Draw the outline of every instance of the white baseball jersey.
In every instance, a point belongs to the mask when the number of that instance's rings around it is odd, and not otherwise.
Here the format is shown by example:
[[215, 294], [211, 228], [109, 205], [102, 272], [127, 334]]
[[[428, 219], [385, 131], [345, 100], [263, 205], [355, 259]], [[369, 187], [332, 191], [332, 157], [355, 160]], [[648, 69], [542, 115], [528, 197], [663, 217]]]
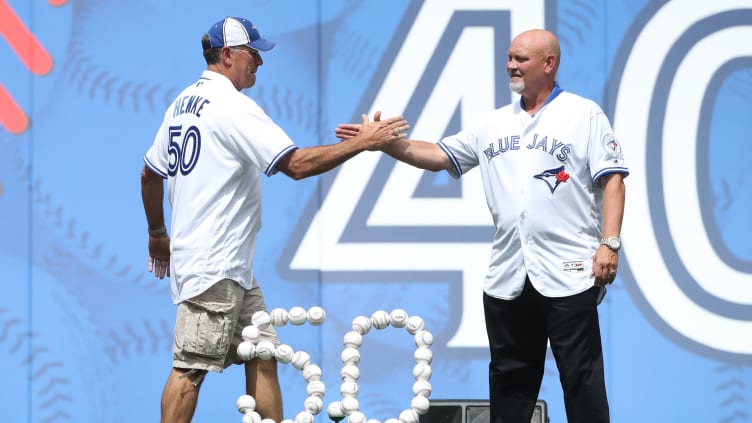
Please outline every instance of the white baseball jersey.
[[526, 275], [541, 294], [551, 297], [567, 296], [584, 291], [593, 286], [592, 260], [601, 238], [601, 208], [603, 191], [598, 182], [601, 176], [614, 172], [629, 174], [622, 153], [608, 120], [599, 106], [590, 100], [562, 91], [557, 85], [546, 103], [534, 116], [529, 115], [518, 102], [490, 112], [478, 119], [467, 129], [441, 140], [439, 144], [449, 156], [455, 167], [449, 172], [456, 179], [476, 166], [480, 167], [487, 201], [496, 229], [489, 268], [483, 290], [490, 296], [506, 299], [516, 298], [522, 291]]
[[199, 294], [216, 282], [226, 278], [233, 279], [246, 289], [253, 286], [253, 261], [256, 236], [261, 226], [261, 170], [269, 176], [276, 172], [274, 165], [286, 154], [297, 148], [287, 134], [251, 99], [237, 90], [226, 76], [206, 70], [198, 81], [185, 89], [165, 112], [164, 119], [144, 160], [149, 168], [168, 180], [169, 201], [172, 207], [171, 228], [171, 284], [173, 301], [177, 303]]

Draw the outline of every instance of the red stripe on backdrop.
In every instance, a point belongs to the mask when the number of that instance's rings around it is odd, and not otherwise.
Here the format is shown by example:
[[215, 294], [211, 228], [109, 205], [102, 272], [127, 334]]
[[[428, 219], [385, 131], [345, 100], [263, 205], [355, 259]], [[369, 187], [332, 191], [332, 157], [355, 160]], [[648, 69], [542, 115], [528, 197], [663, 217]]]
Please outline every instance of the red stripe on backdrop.
[[30, 71], [37, 75], [43, 75], [49, 72], [52, 68], [52, 59], [45, 49], [28, 29], [15, 12], [5, 0], [0, 0], [0, 33], [7, 41], [15, 52]]
[[0, 85], [0, 123], [10, 132], [16, 134], [23, 132], [28, 126], [28, 118], [24, 111], [22, 110], [10, 95], [1, 82]]

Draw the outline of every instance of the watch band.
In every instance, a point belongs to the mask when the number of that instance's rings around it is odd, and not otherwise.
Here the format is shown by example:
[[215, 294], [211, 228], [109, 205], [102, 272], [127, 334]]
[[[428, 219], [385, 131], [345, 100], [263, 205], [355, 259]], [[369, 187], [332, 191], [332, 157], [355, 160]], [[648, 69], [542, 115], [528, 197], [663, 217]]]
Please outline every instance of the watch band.
[[155, 230], [150, 229], [148, 230], [149, 236], [154, 237], [162, 235], [166, 233], [166, 227], [164, 226], [160, 227], [162, 228], [154, 229]]

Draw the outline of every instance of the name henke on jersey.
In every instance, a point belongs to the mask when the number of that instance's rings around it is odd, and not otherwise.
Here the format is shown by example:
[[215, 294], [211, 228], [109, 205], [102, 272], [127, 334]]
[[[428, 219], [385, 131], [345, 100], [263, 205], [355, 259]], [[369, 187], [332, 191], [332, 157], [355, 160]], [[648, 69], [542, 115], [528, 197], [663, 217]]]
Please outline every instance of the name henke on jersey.
[[183, 114], [189, 113], [201, 118], [201, 112], [204, 106], [205, 106], [211, 102], [209, 100], [197, 95], [190, 95], [177, 99], [174, 104], [173, 118]]
[[[548, 153], [553, 156], [561, 162], [565, 162], [568, 158], [568, 154], [572, 151], [570, 145], [562, 142], [552, 137], [545, 135], [541, 137], [538, 133], [532, 135], [532, 140], [524, 148], [529, 150], [538, 149]], [[488, 161], [499, 155], [508, 151], [520, 150], [520, 135], [513, 135], [499, 138], [496, 143], [491, 143], [484, 151]]]

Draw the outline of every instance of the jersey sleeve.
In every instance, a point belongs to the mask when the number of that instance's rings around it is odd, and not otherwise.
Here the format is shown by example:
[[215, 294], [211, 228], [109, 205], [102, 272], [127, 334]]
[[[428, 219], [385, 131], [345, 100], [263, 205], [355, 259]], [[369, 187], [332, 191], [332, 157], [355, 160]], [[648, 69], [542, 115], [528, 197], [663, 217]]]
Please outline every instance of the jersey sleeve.
[[236, 118], [236, 132], [233, 136], [234, 147], [242, 157], [269, 176], [277, 173], [276, 164], [289, 153], [298, 148], [291, 139], [255, 102], [251, 101], [251, 105], [243, 110]]
[[145, 164], [155, 173], [166, 179], [168, 177], [169, 155], [168, 150], [169, 144], [167, 131], [164, 129], [165, 123], [163, 122], [156, 134], [152, 145], [146, 153], [144, 157]]
[[453, 178], [457, 179], [479, 164], [478, 154], [479, 132], [483, 120], [479, 118], [472, 122], [468, 129], [464, 129], [454, 135], [448, 136], [442, 139], [438, 144], [449, 157], [452, 163], [452, 168], [447, 171]]
[[602, 110], [595, 104], [591, 113], [590, 126], [590, 135], [591, 139], [589, 161], [589, 166], [591, 170], [591, 177], [594, 182], [603, 176], [612, 173], [622, 173], [626, 177], [629, 173], [620, 142], [615, 136], [612, 128], [607, 118]]

